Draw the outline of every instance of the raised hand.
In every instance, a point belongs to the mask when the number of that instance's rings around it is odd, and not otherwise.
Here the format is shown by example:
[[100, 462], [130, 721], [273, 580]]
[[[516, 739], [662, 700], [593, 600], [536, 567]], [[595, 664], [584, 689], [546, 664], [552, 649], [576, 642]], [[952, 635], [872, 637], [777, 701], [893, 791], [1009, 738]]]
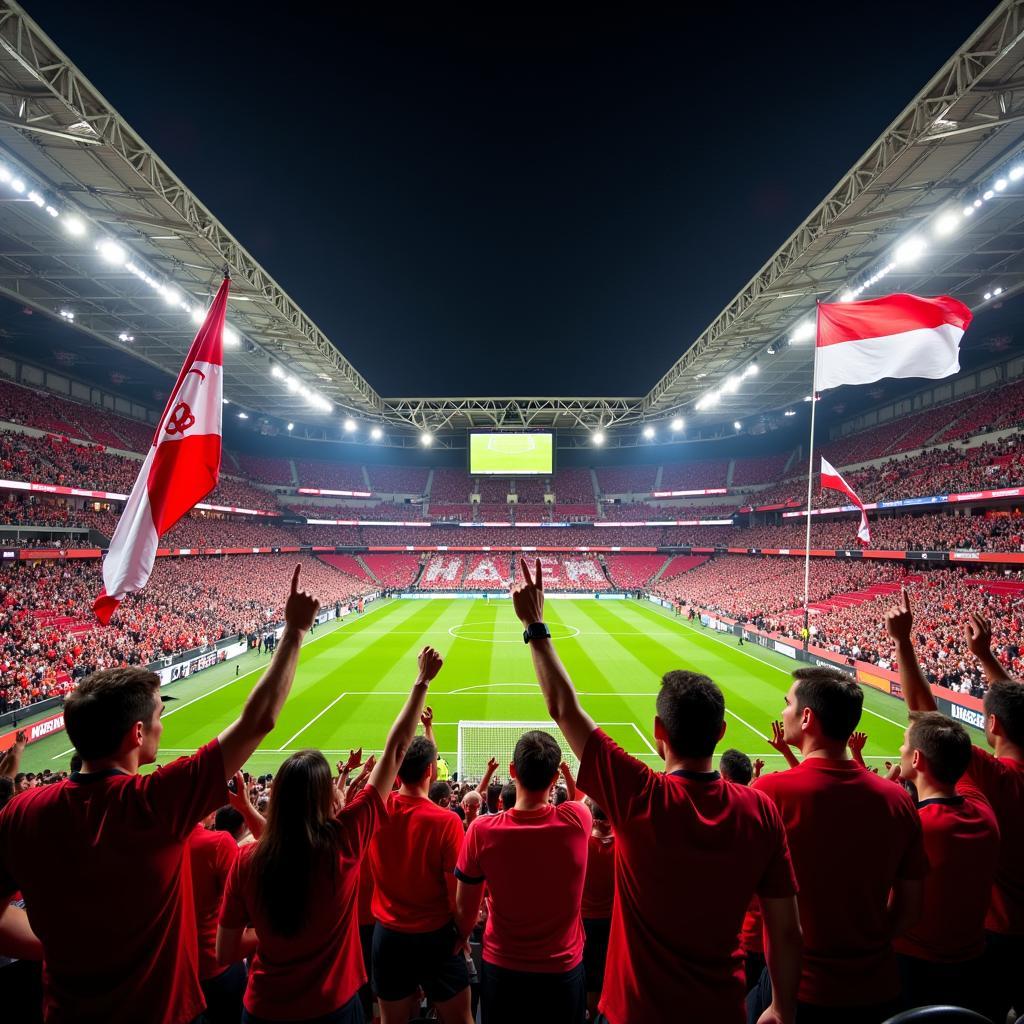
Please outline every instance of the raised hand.
[[433, 717], [433, 711], [431, 706], [425, 706], [420, 717], [420, 721], [426, 731], [430, 731], [432, 727]]
[[535, 562], [534, 578], [531, 579], [529, 568], [525, 558], [520, 558], [520, 564], [524, 581], [512, 587], [511, 596], [515, 613], [524, 626], [543, 621], [544, 596], [541, 563], [539, 558]]
[[287, 626], [304, 633], [309, 630], [320, 608], [319, 601], [307, 593], [298, 589], [301, 565], [297, 563], [291, 582], [290, 592], [285, 607], [285, 620]]
[[862, 753], [867, 740], [867, 734], [863, 732], [854, 732], [850, 737], [848, 741], [848, 746], [852, 754]]
[[[344, 765], [343, 770], [349, 772], [359, 767], [362, 763], [362, 747], [355, 750], [351, 750], [347, 760]], [[339, 765], [339, 770], [342, 770], [340, 764]]]
[[423, 648], [418, 657], [419, 675], [418, 681], [422, 683], [428, 683], [436, 677], [443, 665], [443, 660], [441, 656], [434, 648], [428, 646]]
[[781, 721], [772, 721], [772, 735], [767, 741], [772, 748], [782, 753], [787, 752], [789, 748], [784, 738], [783, 725]]
[[913, 623], [913, 616], [908, 592], [904, 587], [901, 591], [900, 602], [887, 612], [885, 618], [885, 626], [891, 638], [898, 643], [910, 643]]
[[228, 801], [231, 806], [243, 814], [252, 807], [248, 786], [241, 771], [237, 771], [233, 777], [234, 786], [234, 790], [228, 789]]
[[753, 778], [760, 778], [760, 777], [765, 767], [765, 761], [757, 757], [752, 763], [753, 773]]
[[992, 631], [990, 622], [978, 611], [972, 613], [965, 623], [965, 633], [970, 652], [982, 661], [991, 656], [991, 645]]

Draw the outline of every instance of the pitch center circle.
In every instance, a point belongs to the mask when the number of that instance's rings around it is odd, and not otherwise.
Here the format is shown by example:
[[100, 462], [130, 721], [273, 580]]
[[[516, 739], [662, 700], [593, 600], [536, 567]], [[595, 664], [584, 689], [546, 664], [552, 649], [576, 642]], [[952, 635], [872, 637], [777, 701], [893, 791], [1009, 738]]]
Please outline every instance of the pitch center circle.
[[[464, 623], [449, 627], [448, 632], [453, 638], [480, 642], [511, 644], [522, 643], [522, 631], [516, 631], [512, 634], [502, 630], [504, 635], [499, 636], [493, 628], [483, 623]], [[559, 624], [549, 624], [553, 639], [558, 640], [570, 639], [580, 635], [580, 628]]]

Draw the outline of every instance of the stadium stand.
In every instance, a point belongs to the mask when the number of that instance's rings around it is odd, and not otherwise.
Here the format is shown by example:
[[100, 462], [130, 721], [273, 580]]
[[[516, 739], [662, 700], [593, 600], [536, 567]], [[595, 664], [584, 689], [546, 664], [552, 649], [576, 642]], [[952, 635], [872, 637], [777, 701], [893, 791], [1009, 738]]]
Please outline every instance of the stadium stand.
[[300, 487], [336, 489], [366, 492], [368, 488], [360, 466], [341, 462], [331, 462], [320, 460], [305, 459], [295, 461], [295, 468]]
[[790, 451], [769, 456], [738, 458], [733, 461], [733, 466], [730, 486], [736, 488], [763, 483], [772, 483], [782, 478], [787, 464], [791, 457]]
[[512, 522], [512, 517], [511, 507], [507, 504], [486, 503], [482, 503], [474, 506], [474, 520], [481, 522]]
[[419, 496], [425, 494], [430, 470], [412, 467], [368, 465], [366, 469], [374, 493]]
[[715, 459], [713, 460], [696, 460], [689, 462], [665, 465], [662, 469], [662, 478], [658, 490], [685, 490], [726, 487], [730, 459]]
[[600, 493], [608, 495], [637, 494], [649, 493], [654, 487], [657, 471], [657, 466], [641, 466], [637, 467], [604, 467], [595, 469]]
[[412, 584], [420, 570], [421, 562], [419, 556], [407, 554], [380, 554], [368, 553], [361, 556], [362, 561], [376, 580], [384, 587], [390, 589], [404, 589]]
[[292, 463], [290, 459], [261, 456], [239, 453], [236, 457], [240, 471], [252, 482], [278, 486], [293, 487], [295, 482]]
[[461, 583], [468, 559], [464, 556], [451, 554], [438, 554], [429, 558], [417, 583], [417, 589], [433, 591], [456, 590], [461, 589]]
[[679, 555], [670, 559], [659, 577], [660, 581], [666, 582], [702, 565], [709, 560], [710, 556], [702, 555]]
[[643, 588], [665, 563], [667, 559], [662, 555], [613, 555], [604, 555], [604, 561], [613, 584], [619, 588], [627, 590], [637, 590]]
[[523, 477], [514, 481], [515, 492], [521, 504], [542, 504], [549, 489], [549, 482], [547, 478]]
[[480, 495], [481, 504], [507, 504], [507, 496], [513, 492], [513, 484], [512, 479], [486, 476], [476, 478], [473, 484], [473, 491]]
[[460, 586], [467, 590], [475, 590], [508, 591], [513, 581], [513, 566], [510, 557], [506, 555], [483, 554], [471, 557], [466, 563]]
[[430, 497], [431, 508], [435, 502], [448, 505], [468, 505], [472, 483], [466, 471], [450, 468], [440, 468], [434, 470], [431, 482]]
[[552, 482], [557, 502], [566, 505], [588, 505], [592, 502], [596, 502], [591, 471], [587, 469], [571, 468], [559, 468]]
[[365, 584], [375, 584], [376, 582], [367, 571], [363, 564], [354, 556], [345, 554], [319, 554], [319, 560], [345, 574]]

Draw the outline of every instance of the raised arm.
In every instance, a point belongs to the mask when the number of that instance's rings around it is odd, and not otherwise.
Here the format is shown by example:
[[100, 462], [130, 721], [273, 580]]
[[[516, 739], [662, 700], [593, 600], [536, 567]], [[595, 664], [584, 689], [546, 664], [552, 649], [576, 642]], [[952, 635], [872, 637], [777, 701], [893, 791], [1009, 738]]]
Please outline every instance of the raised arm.
[[867, 767], [863, 757], [863, 750], [866, 744], [867, 738], [867, 734], [863, 732], [854, 732], [850, 737], [848, 741], [848, 745], [851, 755], [851, 759], [863, 767]]
[[248, 786], [245, 781], [240, 771], [234, 774], [234, 791], [229, 789], [228, 801], [231, 806], [239, 811], [254, 839], [259, 840], [262, 835], [266, 825], [265, 819], [252, 804]]
[[15, 778], [19, 771], [21, 758], [27, 742], [27, 737], [25, 731], [17, 731], [14, 744], [0, 756], [0, 777]]
[[929, 684], [921, 671], [913, 645], [912, 636], [913, 616], [908, 593], [905, 587], [901, 592], [900, 603], [889, 610], [885, 619], [886, 628], [896, 647], [900, 684], [905, 702], [909, 711], [936, 711], [937, 706]]
[[297, 564], [292, 578], [290, 592], [285, 608], [285, 627], [272, 660], [261, 678], [249, 695], [238, 719], [225, 729], [219, 737], [226, 774], [231, 776], [244, 765], [265, 737], [272, 731], [291, 688], [295, 673], [303, 636], [309, 629], [320, 607], [319, 602], [307, 593], [297, 590], [301, 566]]
[[973, 612], [965, 624], [965, 633], [969, 648], [978, 660], [989, 683], [1013, 679], [991, 650], [991, 638], [992, 634], [990, 622], [978, 612]]
[[577, 800], [577, 787], [570, 767], [567, 762], [562, 761], [559, 769], [566, 788], [568, 801], [573, 801]]
[[486, 794], [492, 778], [499, 765], [498, 760], [492, 756], [489, 760], [482, 778], [476, 789], [482, 798], [486, 801]]
[[[558, 725], [577, 757], [582, 759], [586, 743], [597, 728], [592, 718], [582, 709], [572, 683], [550, 639], [532, 639], [529, 644], [534, 667], [550, 716]], [[533, 580], [525, 559], [520, 559], [524, 580], [512, 589], [511, 595], [515, 612], [524, 627], [543, 622], [544, 593], [540, 560], [536, 561]]]
[[443, 664], [442, 656], [431, 647], [425, 647], [420, 653], [418, 659], [418, 674], [405, 705], [392, 726], [387, 738], [384, 751], [369, 776], [368, 784], [377, 790], [383, 801], [391, 793], [398, 770], [414, 737], [424, 706], [429, 684], [437, 675]]
[[780, 754], [786, 762], [788, 767], [794, 767], [799, 764], [799, 760], [794, 752], [784, 738], [783, 724], [779, 721], [772, 721], [772, 737], [767, 740], [770, 746]]
[[436, 742], [433, 730], [433, 712], [432, 707], [428, 706], [424, 708], [420, 717], [420, 721], [424, 728], [424, 736], [431, 742]]

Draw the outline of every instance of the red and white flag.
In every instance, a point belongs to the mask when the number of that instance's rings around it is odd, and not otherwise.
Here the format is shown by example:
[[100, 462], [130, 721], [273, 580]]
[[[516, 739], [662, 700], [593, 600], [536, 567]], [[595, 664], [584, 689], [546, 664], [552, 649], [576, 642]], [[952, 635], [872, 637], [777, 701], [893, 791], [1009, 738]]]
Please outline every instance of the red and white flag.
[[858, 540], [865, 545], [870, 544], [870, 533], [867, 515], [862, 501], [838, 471], [826, 460], [822, 457], [821, 464], [821, 488], [838, 491], [846, 495], [861, 512], [861, 521], [857, 533]]
[[948, 296], [924, 298], [908, 294], [894, 294], [882, 298], [858, 302], [820, 304], [818, 310], [815, 391], [822, 391], [842, 385], [871, 383], [884, 378], [943, 378], [959, 372], [959, 343], [974, 315], [964, 304]]
[[103, 589], [92, 605], [98, 619], [106, 625], [125, 595], [140, 590], [148, 580], [154, 565], [159, 538], [217, 486], [221, 461], [223, 380], [223, 332], [229, 281], [225, 278], [192, 344], [155, 433], [154, 438], [116, 528], [103, 564]]

